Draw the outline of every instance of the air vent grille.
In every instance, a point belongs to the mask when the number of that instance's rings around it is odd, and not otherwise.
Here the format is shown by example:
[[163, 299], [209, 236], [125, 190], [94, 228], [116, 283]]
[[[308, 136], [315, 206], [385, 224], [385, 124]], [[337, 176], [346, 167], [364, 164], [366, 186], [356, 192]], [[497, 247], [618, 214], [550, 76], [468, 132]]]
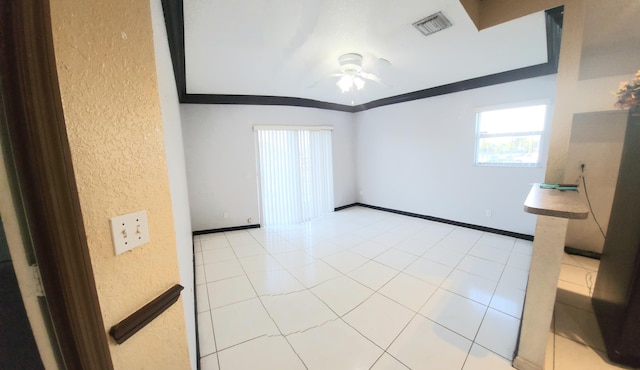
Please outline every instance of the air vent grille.
[[413, 26], [426, 36], [428, 36], [432, 34], [452, 26], [451, 22], [441, 13], [443, 12], [439, 12], [413, 23]]

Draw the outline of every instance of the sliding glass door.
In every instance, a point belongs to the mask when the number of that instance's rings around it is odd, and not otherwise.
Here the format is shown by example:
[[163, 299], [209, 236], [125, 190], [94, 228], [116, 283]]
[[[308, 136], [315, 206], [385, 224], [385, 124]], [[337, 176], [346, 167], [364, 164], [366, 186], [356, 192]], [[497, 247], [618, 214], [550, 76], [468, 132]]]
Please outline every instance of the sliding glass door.
[[331, 127], [321, 126], [298, 127], [294, 126], [255, 126], [254, 129], [257, 133], [260, 174], [260, 190], [262, 202], [262, 224], [267, 225], [284, 225], [309, 221], [333, 211], [333, 181]]

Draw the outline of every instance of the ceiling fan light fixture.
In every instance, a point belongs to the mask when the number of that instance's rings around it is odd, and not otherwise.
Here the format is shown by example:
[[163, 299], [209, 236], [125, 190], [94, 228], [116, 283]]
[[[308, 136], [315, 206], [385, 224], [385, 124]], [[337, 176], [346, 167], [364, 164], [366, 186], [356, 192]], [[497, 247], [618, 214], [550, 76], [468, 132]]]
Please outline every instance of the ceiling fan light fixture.
[[413, 23], [413, 26], [423, 34], [427, 36], [452, 26], [451, 22], [441, 13], [443, 12], [439, 12], [429, 16], [418, 21]]
[[338, 81], [336, 84], [340, 89], [343, 93], [350, 91], [354, 83], [354, 80], [352, 76], [348, 75], [343, 75]]
[[355, 77], [354, 79], [353, 77], [353, 82], [355, 85], [357, 89], [357, 90], [361, 90], [364, 86], [366, 81], [359, 77]]

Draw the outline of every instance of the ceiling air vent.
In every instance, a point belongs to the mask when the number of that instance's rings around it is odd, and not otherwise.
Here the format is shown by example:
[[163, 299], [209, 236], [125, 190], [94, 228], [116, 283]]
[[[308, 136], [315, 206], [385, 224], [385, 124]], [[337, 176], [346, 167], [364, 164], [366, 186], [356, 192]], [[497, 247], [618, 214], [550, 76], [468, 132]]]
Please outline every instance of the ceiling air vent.
[[447, 28], [452, 25], [450, 21], [441, 13], [443, 12], [439, 12], [413, 23], [413, 26], [426, 36], [428, 36], [432, 34]]

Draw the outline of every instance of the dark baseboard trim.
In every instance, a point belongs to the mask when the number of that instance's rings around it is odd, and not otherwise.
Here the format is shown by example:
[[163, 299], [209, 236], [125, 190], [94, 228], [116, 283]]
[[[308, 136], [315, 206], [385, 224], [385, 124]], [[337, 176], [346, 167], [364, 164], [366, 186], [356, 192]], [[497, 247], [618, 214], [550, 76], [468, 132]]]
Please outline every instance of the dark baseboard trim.
[[402, 211], [381, 207], [360, 203], [355, 203], [351, 205], [340, 208], [342, 209], [357, 206], [398, 214], [411, 217], [419, 218], [432, 221], [463, 227], [490, 233], [512, 237], [524, 240], [533, 241], [533, 236], [531, 235], [519, 233], [498, 229], [451, 220], [425, 215]]
[[564, 252], [568, 254], [582, 256], [594, 259], [600, 260], [602, 255], [601, 254], [596, 252], [583, 250], [576, 248], [568, 246], [564, 246]]
[[252, 229], [260, 228], [262, 226], [259, 224], [253, 224], [251, 225], [239, 226], [222, 228], [212, 229], [194, 231], [193, 230], [192, 235], [196, 236], [197, 235], [201, 235], [208, 234], [225, 232]]
[[563, 6], [546, 11], [547, 62], [517, 69], [434, 87], [377, 100], [355, 106], [334, 103], [304, 98], [281, 96], [241, 95], [215, 94], [187, 94], [186, 80], [183, 0], [162, 0], [163, 9], [167, 31], [169, 45], [180, 103], [193, 104], [223, 104], [288, 106], [307, 107], [354, 113], [378, 107], [417, 100], [520, 80], [548, 75], [557, 73], [557, 68], [563, 21]]
[[338, 207], [335, 208], [334, 211], [338, 211], [353, 207], [358, 206], [361, 204], [359, 203], [354, 203], [350, 204]]

